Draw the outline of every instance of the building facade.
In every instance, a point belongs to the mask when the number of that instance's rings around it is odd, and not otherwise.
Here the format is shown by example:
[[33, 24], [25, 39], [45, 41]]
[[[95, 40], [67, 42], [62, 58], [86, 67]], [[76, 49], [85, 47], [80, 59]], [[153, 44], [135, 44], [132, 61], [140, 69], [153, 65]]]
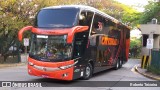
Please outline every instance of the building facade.
[[149, 49], [146, 48], [147, 44], [147, 40], [148, 38], [153, 39], [153, 49], [155, 50], [159, 50], [160, 48], [160, 25], [152, 22], [153, 23], [144, 24], [140, 25], [140, 27], [142, 34], [142, 52], [141, 50], [142, 55], [149, 55]]

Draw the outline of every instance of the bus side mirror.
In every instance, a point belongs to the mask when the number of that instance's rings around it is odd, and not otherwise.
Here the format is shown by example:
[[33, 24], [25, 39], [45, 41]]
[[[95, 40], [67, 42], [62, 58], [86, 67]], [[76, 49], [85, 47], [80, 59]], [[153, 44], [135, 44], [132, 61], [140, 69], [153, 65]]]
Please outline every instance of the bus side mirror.
[[18, 40], [21, 41], [22, 41], [23, 35], [24, 32], [32, 29], [34, 27], [32, 26], [27, 26], [23, 28], [18, 32]]

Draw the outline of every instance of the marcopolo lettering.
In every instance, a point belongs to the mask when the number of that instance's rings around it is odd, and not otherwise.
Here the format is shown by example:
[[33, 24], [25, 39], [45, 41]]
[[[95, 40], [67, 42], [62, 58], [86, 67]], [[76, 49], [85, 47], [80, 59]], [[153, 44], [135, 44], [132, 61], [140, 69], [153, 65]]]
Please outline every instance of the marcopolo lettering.
[[118, 40], [113, 38], [109, 38], [104, 36], [102, 36], [101, 40], [101, 44], [104, 45], [118, 45]]

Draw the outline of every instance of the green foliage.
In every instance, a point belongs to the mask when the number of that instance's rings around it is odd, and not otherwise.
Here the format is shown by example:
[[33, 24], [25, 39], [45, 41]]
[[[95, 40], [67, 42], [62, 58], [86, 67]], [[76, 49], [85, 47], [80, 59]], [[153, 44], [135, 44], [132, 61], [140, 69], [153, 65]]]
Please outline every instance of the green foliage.
[[141, 50], [141, 46], [142, 48], [141, 43], [141, 39], [131, 39], [130, 44], [130, 51], [131, 57], [138, 58], [140, 54]]
[[140, 16], [140, 13], [132, 8], [128, 6], [117, 2], [113, 0], [102, 0], [98, 1], [98, 0], [94, 2], [92, 3], [94, 4], [88, 4], [90, 5], [96, 8], [97, 8], [102, 11], [119, 20], [123, 23], [129, 24], [133, 27], [136, 25]]
[[151, 2], [147, 5], [146, 5], [144, 13], [143, 12], [139, 21], [139, 23], [144, 24], [146, 24], [147, 22], [151, 22], [151, 21], [153, 18], [157, 18], [159, 22], [160, 20], [160, 2]]
[[39, 8], [37, 7], [32, 7], [38, 4], [36, 3], [38, 2], [35, 2], [37, 0], [34, 0], [34, 3], [32, 0], [1, 0], [0, 3], [0, 43], [1, 41], [0, 46], [0, 54], [1, 52], [2, 56], [4, 56], [8, 55], [9, 51], [9, 48], [14, 45], [16, 45], [17, 38], [17, 34], [19, 30], [20, 29], [25, 26], [27, 25], [31, 25], [33, 21], [31, 18], [31, 17], [35, 15], [35, 14]]
[[140, 12], [139, 12], [132, 8], [128, 6], [122, 4], [118, 4], [119, 6], [120, 7], [121, 7], [123, 11], [122, 15], [123, 15], [121, 18], [122, 22], [125, 23], [129, 24], [132, 28], [134, 28], [138, 22], [138, 21], [140, 17]]
[[134, 39], [132, 40], [131, 40], [130, 44], [130, 48], [132, 48], [136, 46], [142, 47], [141, 46], [141, 39]]

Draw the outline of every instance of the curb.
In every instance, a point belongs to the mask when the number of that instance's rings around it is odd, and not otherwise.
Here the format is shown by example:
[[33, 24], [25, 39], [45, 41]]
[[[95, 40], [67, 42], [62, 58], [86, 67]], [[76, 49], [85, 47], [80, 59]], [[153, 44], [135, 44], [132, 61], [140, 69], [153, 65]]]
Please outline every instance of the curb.
[[146, 72], [140, 72], [142, 71], [138, 70], [138, 67], [137, 64], [134, 68], [136, 72], [137, 72], [142, 75], [151, 79], [157, 80], [160, 81], [160, 78], [159, 78], [154, 75], [147, 74]]
[[5, 68], [11, 67], [22, 66], [26, 65], [26, 63], [16, 63], [12, 64], [0, 64], [0, 69]]

